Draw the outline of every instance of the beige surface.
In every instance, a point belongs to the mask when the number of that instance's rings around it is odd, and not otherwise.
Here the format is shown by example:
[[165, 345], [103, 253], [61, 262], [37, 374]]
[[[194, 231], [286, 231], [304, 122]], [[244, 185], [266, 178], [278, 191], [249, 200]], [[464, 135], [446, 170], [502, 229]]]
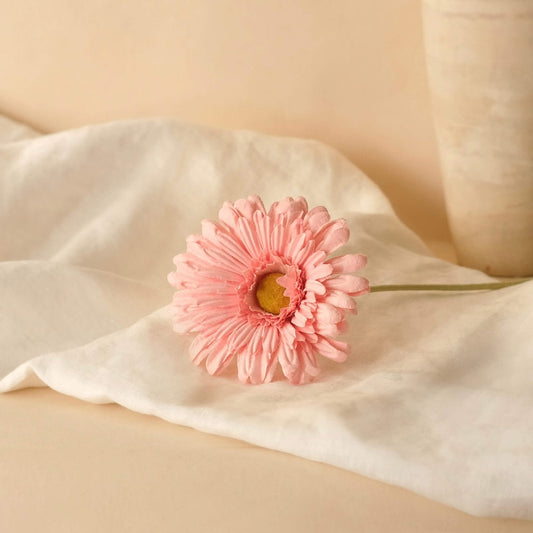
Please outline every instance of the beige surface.
[[[219, 0], [207, 2], [168, 0], [118, 2], [69, 0], [25, 1], [0, 0], [0, 111], [48, 132], [118, 118], [161, 115], [222, 127], [255, 129], [274, 134], [317, 138], [340, 149], [380, 185], [392, 199], [402, 219], [418, 231], [433, 239], [445, 239], [447, 234], [425, 72], [419, 0], [340, 1]], [[417, 222], [432, 217], [432, 225]]]
[[32, 531], [55, 532], [143, 532], [147, 531], [288, 532], [349, 532], [358, 530], [376, 532], [410, 532], [447, 531], [476, 533], [517, 532], [533, 531], [533, 523], [510, 520], [475, 518], [399, 489], [328, 466], [228, 439], [204, 434], [129, 411], [115, 405], [92, 405], [43, 389], [32, 389], [0, 396], [0, 530], [21, 533]]

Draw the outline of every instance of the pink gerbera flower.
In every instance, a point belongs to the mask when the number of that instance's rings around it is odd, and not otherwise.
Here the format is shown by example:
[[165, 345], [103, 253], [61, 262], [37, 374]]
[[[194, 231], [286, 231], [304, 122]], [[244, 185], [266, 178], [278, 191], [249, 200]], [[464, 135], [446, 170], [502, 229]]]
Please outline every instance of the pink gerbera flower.
[[190, 347], [191, 359], [198, 365], [204, 362], [209, 373], [217, 376], [237, 357], [238, 376], [242, 382], [255, 384], [270, 382], [279, 363], [284, 374], [292, 383], [301, 384], [311, 381], [319, 372], [317, 353], [340, 363], [346, 359], [349, 345], [333, 338], [345, 329], [347, 312], [356, 312], [356, 305], [352, 297], [368, 293], [369, 287], [367, 279], [350, 274], [366, 265], [366, 257], [357, 253], [328, 259], [328, 255], [347, 242], [350, 233], [345, 219], [331, 220], [326, 207], [316, 207], [310, 211], [304, 198], [287, 198], [275, 203], [267, 211], [258, 195], [232, 202], [225, 202], [219, 213], [219, 222], [202, 220], [202, 235], [192, 235], [187, 238], [187, 251], [175, 257], [176, 271], [169, 274], [168, 280], [177, 290], [173, 299], [173, 328], [177, 333], [198, 332]]

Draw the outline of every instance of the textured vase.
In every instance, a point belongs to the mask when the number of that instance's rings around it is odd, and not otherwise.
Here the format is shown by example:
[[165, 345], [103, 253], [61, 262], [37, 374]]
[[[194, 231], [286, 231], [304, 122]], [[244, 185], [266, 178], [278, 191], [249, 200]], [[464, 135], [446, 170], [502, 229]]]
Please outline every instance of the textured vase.
[[426, 56], [436, 131], [438, 140], [448, 220], [460, 263], [498, 276], [527, 276], [533, 274], [533, 0], [423, 0], [423, 12]]

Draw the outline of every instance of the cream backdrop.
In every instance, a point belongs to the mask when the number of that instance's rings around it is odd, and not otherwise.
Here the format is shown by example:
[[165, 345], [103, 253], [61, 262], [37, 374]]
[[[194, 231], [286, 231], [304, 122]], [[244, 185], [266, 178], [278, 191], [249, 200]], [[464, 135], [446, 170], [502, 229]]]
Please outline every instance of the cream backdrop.
[[218, 127], [255, 129], [274, 134], [315, 138], [337, 147], [380, 185], [393, 202], [401, 218], [428, 240], [447, 240], [447, 232], [424, 64], [420, 0], [208, 0], [130, 0], [124, 3], [107, 0], [0, 0], [0, 111], [46, 132], [122, 118], [169, 116]]

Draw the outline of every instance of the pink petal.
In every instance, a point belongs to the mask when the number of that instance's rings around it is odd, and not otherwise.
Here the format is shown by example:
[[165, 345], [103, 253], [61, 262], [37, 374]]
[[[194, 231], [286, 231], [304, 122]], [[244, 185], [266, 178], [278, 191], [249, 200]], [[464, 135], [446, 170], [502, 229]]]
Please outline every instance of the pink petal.
[[319, 322], [317, 321], [314, 326], [314, 330], [321, 336], [334, 337], [341, 333], [341, 327], [343, 324], [343, 322], [335, 323]]
[[204, 260], [208, 259], [205, 253], [204, 246], [199, 243], [202, 242], [202, 237], [192, 235], [187, 238], [186, 242], [187, 246], [187, 254], [189, 257], [193, 257]]
[[192, 361], [197, 365], [201, 364], [203, 360], [207, 357], [208, 353], [207, 349], [212, 341], [211, 337], [205, 337], [201, 335], [197, 335], [193, 340], [189, 348], [189, 353]]
[[312, 347], [306, 343], [302, 343], [302, 348], [299, 352], [300, 360], [301, 358], [303, 368], [306, 374], [312, 377], [316, 377], [320, 372], [317, 359], [316, 354]]
[[226, 344], [230, 344], [230, 338], [232, 334], [240, 329], [243, 325], [245, 326], [249, 325], [241, 318], [235, 314], [229, 314], [225, 313], [227, 318], [225, 322], [219, 326], [217, 326], [216, 330], [213, 330], [213, 338], [216, 335], [217, 340], [221, 340]]
[[[201, 254], [199, 257], [210, 262], [213, 267], [221, 263], [233, 271], [239, 271], [243, 264], [248, 264], [249, 260], [244, 247], [240, 246], [231, 233], [226, 232], [223, 227], [209, 220], [202, 220], [202, 228], [203, 238], [197, 241], [197, 245], [201, 248]], [[212, 263], [209, 259], [216, 259], [216, 263]]]
[[278, 358], [283, 370], [286, 376], [286, 370], [299, 367], [299, 362], [296, 351], [293, 347], [297, 344], [291, 340], [288, 342], [282, 330], [279, 332], [281, 333], [280, 344], [278, 348]]
[[345, 244], [349, 238], [349, 229], [345, 220], [343, 219], [338, 219], [327, 224], [318, 234], [315, 239], [317, 247], [323, 250], [328, 254], [329, 254]]
[[306, 201], [304, 198], [300, 197], [293, 199], [289, 197], [281, 200], [272, 204], [268, 214], [276, 220], [282, 215], [286, 214], [287, 216], [286, 220], [289, 225], [293, 220], [306, 214], [308, 206]]
[[352, 296], [366, 294], [369, 290], [369, 283], [367, 279], [362, 277], [345, 274], [340, 275], [329, 279], [324, 282], [327, 289], [344, 291]]
[[234, 202], [234, 208], [238, 211], [240, 215], [246, 219], [251, 219], [256, 209], [256, 206], [254, 202], [250, 202], [248, 199], [239, 199]]
[[283, 373], [291, 382], [295, 377], [297, 381], [299, 380], [300, 368], [301, 365], [296, 353], [292, 348], [284, 343], [281, 343], [278, 352], [278, 360], [282, 369]]
[[271, 354], [277, 351], [280, 341], [280, 337], [277, 328], [273, 327], [265, 327], [266, 331], [264, 333], [264, 337], [262, 343], [263, 352]]
[[[310, 279], [309, 278], [306, 282], [305, 287], [306, 291], [309, 291], [315, 293], [319, 295], [324, 295], [326, 292], [326, 286], [322, 283], [316, 280]], [[326, 284], [327, 282], [329, 280], [326, 280]]]
[[218, 236], [220, 245], [227, 255], [228, 255], [235, 261], [239, 263], [241, 271], [243, 266], [249, 266], [250, 260], [250, 256], [248, 252], [242, 244], [240, 240], [236, 243], [236, 238], [228, 234], [222, 234]]
[[[311, 255], [315, 247], [314, 241], [308, 241], [298, 250], [293, 254], [293, 260], [294, 264], [299, 265], [303, 265], [307, 262], [307, 258]], [[305, 236], [306, 240], [310, 238], [310, 233], [306, 231]]]
[[292, 237], [287, 246], [284, 255], [288, 258], [294, 260], [295, 255], [302, 249], [307, 239], [306, 233], [302, 234], [297, 234]]
[[235, 208], [234, 208], [232, 203], [228, 202], [224, 202], [223, 206], [219, 211], [219, 220], [226, 225], [231, 228], [235, 228], [239, 217], [239, 214]]
[[261, 383], [267, 383], [272, 380], [278, 361], [278, 352], [280, 341], [279, 333], [277, 328], [271, 327], [266, 329], [267, 330], [263, 344], [263, 355], [261, 358]]
[[191, 320], [195, 322], [195, 326], [190, 330], [196, 332], [200, 332], [208, 328], [212, 327], [219, 326], [224, 323], [227, 319], [227, 314], [214, 311], [209, 308], [205, 310], [200, 310], [196, 313], [190, 312]]
[[240, 381], [244, 383], [250, 383], [255, 384], [260, 382], [260, 372], [259, 349], [261, 342], [262, 327], [257, 327], [253, 332], [253, 334], [249, 342], [238, 355], [238, 376]]
[[351, 311], [355, 311], [356, 307], [356, 303], [351, 296], [344, 292], [335, 290], [330, 290], [322, 299], [323, 302], [333, 305], [342, 309], [346, 309]]
[[246, 199], [237, 200], [234, 205], [230, 202], [225, 202], [219, 212], [219, 220], [229, 228], [229, 229], [234, 231], [238, 229], [238, 220], [241, 218], [245, 218], [251, 220], [257, 215], [266, 215], [266, 211], [261, 199], [257, 195], [251, 196]]
[[289, 210], [291, 206], [291, 202], [289, 198], [284, 198], [284, 199], [274, 202], [271, 206], [268, 212], [269, 216], [275, 217], [285, 213]]
[[340, 310], [336, 307], [325, 303], [319, 303], [317, 306], [316, 317], [317, 321], [329, 324], [336, 324], [340, 322], [344, 319], [345, 314]]
[[196, 323], [191, 321], [181, 320], [174, 320], [173, 323], [173, 331], [180, 334], [184, 334], [190, 332], [195, 327]]
[[293, 204], [302, 214], [306, 214], [308, 211], [308, 204], [305, 198], [301, 196], [299, 196], [294, 199], [294, 204]]
[[215, 283], [205, 283], [189, 288], [185, 288], [179, 291], [178, 291], [177, 295], [185, 296], [208, 295], [218, 296], [222, 295], [235, 296], [235, 287], [230, 284], [219, 283]]
[[281, 341], [288, 345], [292, 345], [295, 341], [296, 337], [296, 331], [294, 327], [287, 321], [280, 329], [279, 327], [280, 339]]
[[237, 362], [238, 378], [240, 382], [245, 383], [249, 383], [250, 370], [251, 364], [251, 358], [254, 356], [249, 347], [250, 346], [245, 346], [241, 351], [237, 352]]
[[[301, 342], [304, 342], [311, 346], [312, 345], [317, 342], [318, 338], [318, 336], [314, 328], [315, 327], [311, 327], [309, 332], [305, 332], [301, 339]], [[301, 329], [300, 332], [302, 331]]]
[[218, 242], [218, 237], [219, 229], [218, 224], [211, 220], [205, 219], [201, 221], [202, 235], [203, 238], [216, 245]]
[[270, 242], [272, 230], [272, 220], [269, 216], [264, 216], [260, 211], [256, 211], [253, 218], [257, 231], [258, 239], [260, 244], [260, 248], [264, 251], [262, 253], [270, 251]]
[[227, 341], [229, 346], [234, 350], [240, 351], [250, 340], [254, 332], [254, 327], [247, 322], [243, 322], [243, 323], [232, 331], [229, 336]]
[[220, 374], [229, 364], [234, 357], [234, 353], [228, 349], [227, 345], [222, 340], [218, 340], [210, 349], [206, 361], [206, 368], [209, 374], [214, 375]]
[[262, 199], [257, 195], [251, 195], [248, 197], [248, 201], [252, 206], [255, 211], [258, 211], [265, 215], [266, 215], [266, 210], [263, 203]]
[[322, 250], [317, 250], [310, 255], [309, 255], [305, 262], [304, 268], [311, 269], [318, 266], [324, 262], [327, 256], [326, 252]]
[[276, 281], [280, 286], [285, 288], [284, 295], [290, 298], [296, 295], [299, 290], [298, 283], [298, 274], [296, 268], [290, 268], [288, 272], [280, 277]]
[[277, 362], [277, 343], [275, 328], [266, 326], [257, 328], [251, 341], [238, 356], [238, 372], [239, 380], [245, 383], [257, 384], [270, 382], [272, 380]]
[[173, 261], [173, 263], [176, 265], [180, 263], [181, 262], [187, 262], [189, 258], [188, 254], [184, 253], [174, 256]]
[[326, 262], [333, 267], [333, 274], [352, 273], [364, 267], [367, 263], [367, 257], [361, 254], [349, 254], [333, 258]]
[[301, 304], [299, 308], [299, 312], [308, 319], [314, 318], [313, 317], [316, 311], [316, 304], [315, 304], [311, 302], [306, 299]]
[[347, 343], [324, 337], [319, 337], [319, 339], [315, 345], [315, 349], [323, 356], [337, 362], [344, 362], [347, 358], [349, 350], [349, 346]]
[[217, 236], [217, 243], [199, 242], [194, 254], [201, 260], [202, 267], [208, 266], [215, 267], [218, 265], [222, 265], [229, 270], [238, 272], [242, 272], [242, 267], [248, 265], [250, 260], [250, 256], [247, 252], [244, 247], [240, 247], [230, 235], [221, 232]]
[[315, 355], [312, 349], [307, 342], [297, 343], [292, 346], [282, 342], [278, 351], [278, 359], [284, 374], [291, 383], [296, 384], [302, 384], [310, 382], [319, 372], [318, 363]]
[[316, 355], [310, 350], [300, 348], [298, 355], [300, 363], [299, 367], [288, 375], [286, 376], [292, 384], [299, 385], [310, 383], [319, 373], [318, 362], [317, 364]]
[[244, 245], [249, 253], [253, 258], [257, 258], [261, 256], [261, 251], [255, 226], [252, 225], [248, 220], [244, 218], [240, 218], [238, 221], [238, 227], [240, 232], [240, 236]]
[[282, 219], [274, 226], [273, 231], [270, 238], [271, 248], [272, 251], [280, 255], [283, 255], [283, 252], [286, 246], [286, 241], [288, 234], [285, 227], [285, 223], [282, 216]]
[[306, 269], [306, 274], [308, 279], [318, 280], [322, 280], [330, 276], [333, 272], [333, 268], [330, 264], [322, 263], [314, 267], [312, 266]]
[[177, 286], [178, 284], [182, 286], [184, 282], [194, 282], [194, 286], [198, 286], [207, 283], [215, 282], [234, 283], [238, 285], [242, 280], [242, 269], [237, 269], [235, 264], [231, 268], [227, 268], [223, 265], [219, 265], [218, 269], [214, 264], [201, 269], [194, 268], [188, 263], [182, 262], [176, 264], [176, 270], [173, 276], [169, 275], [168, 279], [171, 284]]
[[309, 211], [306, 217], [306, 220], [309, 225], [310, 229], [316, 232], [323, 226], [329, 222], [330, 218], [328, 211], [324, 206], [318, 206]]
[[307, 318], [299, 311], [301, 310], [296, 310], [291, 320], [291, 322], [294, 326], [299, 327], [304, 327], [307, 321]]

